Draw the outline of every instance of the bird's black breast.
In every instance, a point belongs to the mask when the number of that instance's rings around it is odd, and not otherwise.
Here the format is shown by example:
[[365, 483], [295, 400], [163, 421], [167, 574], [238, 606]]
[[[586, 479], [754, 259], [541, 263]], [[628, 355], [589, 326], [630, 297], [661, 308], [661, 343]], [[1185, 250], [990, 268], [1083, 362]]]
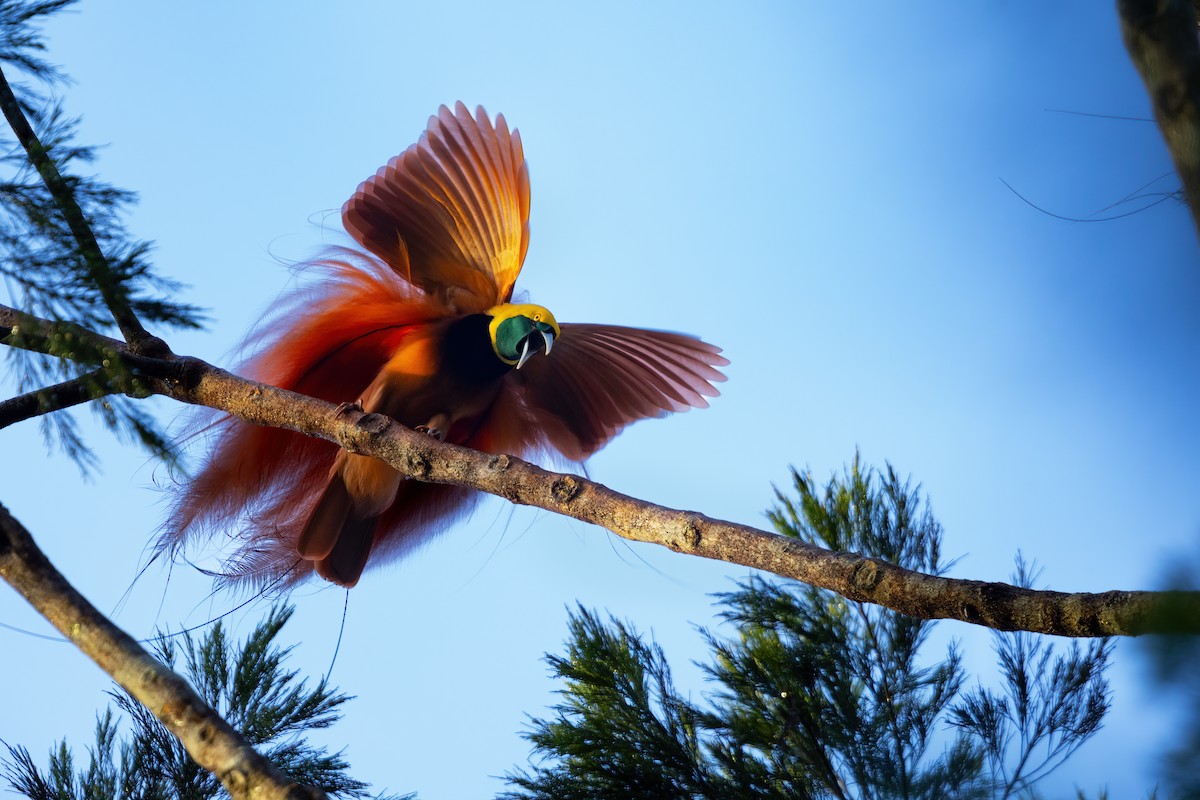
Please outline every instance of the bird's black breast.
[[490, 317], [484, 314], [471, 314], [453, 321], [448, 325], [441, 347], [441, 358], [444, 370], [457, 381], [465, 385], [485, 385], [493, 383], [509, 372], [513, 368], [499, 359], [492, 346], [489, 330]]

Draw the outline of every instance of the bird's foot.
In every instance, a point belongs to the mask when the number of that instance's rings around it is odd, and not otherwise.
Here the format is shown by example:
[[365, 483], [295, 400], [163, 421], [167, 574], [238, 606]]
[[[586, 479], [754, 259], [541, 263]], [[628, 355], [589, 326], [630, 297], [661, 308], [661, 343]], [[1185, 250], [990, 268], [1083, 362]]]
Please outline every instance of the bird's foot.
[[432, 436], [439, 441], [445, 441], [445, 432], [438, 428], [425, 425], [420, 425], [413, 428], [417, 432]]
[[353, 402], [345, 402], [339, 403], [334, 412], [334, 417], [340, 417], [352, 412], [364, 412], [361, 399], [359, 401]]

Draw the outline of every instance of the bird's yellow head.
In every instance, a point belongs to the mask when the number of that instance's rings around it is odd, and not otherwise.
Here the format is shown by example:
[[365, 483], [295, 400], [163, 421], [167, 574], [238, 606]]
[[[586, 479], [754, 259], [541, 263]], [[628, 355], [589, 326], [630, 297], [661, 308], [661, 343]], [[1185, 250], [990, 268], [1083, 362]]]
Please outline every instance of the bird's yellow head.
[[548, 355], [556, 338], [560, 336], [560, 328], [553, 315], [546, 308], [533, 304], [511, 304], [505, 303], [494, 307], [485, 312], [492, 318], [489, 324], [489, 332], [492, 346], [498, 358], [506, 364], [519, 368], [533, 355], [542, 350]]

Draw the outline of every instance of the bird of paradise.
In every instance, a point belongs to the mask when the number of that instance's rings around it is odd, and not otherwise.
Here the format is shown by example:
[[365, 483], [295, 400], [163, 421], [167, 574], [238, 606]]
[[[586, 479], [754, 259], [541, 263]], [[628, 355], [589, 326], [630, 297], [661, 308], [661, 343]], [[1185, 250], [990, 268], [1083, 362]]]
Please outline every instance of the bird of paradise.
[[[715, 368], [728, 363], [718, 348], [685, 334], [608, 325], [561, 323], [541, 305], [509, 302], [529, 245], [529, 177], [519, 134], [499, 115], [493, 123], [481, 107], [473, 114], [460, 102], [453, 112], [443, 105], [418, 141], [364, 182], [342, 208], [343, 225], [365, 252], [347, 248], [312, 265], [327, 272], [324, 281], [286, 297], [250, 343], [260, 347], [243, 371], [256, 380], [334, 402], [358, 399], [365, 411], [379, 413], [444, 440], [491, 453], [555, 452], [572, 461], [584, 461], [634, 420], [705, 405], [724, 376]], [[198, 475], [178, 495], [159, 545], [171, 551], [198, 537], [232, 529], [240, 544], [227, 563], [226, 577], [260, 585], [293, 584], [315, 573], [336, 584], [354, 587], [366, 566], [405, 554], [471, 507], [477, 493], [460, 487], [410, 481], [381, 460], [348, 453], [325, 441], [227, 418], [221, 421]]]

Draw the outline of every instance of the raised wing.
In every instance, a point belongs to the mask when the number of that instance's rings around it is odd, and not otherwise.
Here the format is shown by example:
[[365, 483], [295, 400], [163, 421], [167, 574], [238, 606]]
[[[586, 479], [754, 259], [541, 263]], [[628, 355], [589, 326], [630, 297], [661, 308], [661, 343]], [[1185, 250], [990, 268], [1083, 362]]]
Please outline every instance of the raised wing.
[[582, 460], [590, 456], [629, 423], [645, 418], [708, 405], [706, 398], [720, 395], [712, 384], [726, 380], [724, 375], [715, 368], [729, 363], [717, 347], [685, 334], [596, 324], [563, 324], [550, 355], [531, 359], [522, 369], [511, 372], [509, 377], [522, 393], [525, 406], [550, 445], [572, 460]]
[[443, 105], [417, 142], [363, 183], [342, 208], [343, 226], [363, 247], [377, 255], [411, 283], [440, 298], [456, 313], [477, 313], [509, 299], [528, 247], [529, 178], [518, 131], [510, 131], [501, 114], [493, 126], [482, 106], [472, 115], [460, 101], [453, 112]]

